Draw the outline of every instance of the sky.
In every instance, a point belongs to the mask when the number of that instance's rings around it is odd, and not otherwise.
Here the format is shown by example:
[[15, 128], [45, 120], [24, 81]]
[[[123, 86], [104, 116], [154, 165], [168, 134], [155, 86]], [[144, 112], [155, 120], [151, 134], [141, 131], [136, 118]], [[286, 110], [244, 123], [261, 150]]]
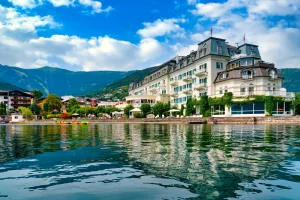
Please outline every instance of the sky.
[[213, 31], [213, 36], [222, 38], [233, 45], [237, 43], [242, 44], [244, 33], [246, 37], [246, 42], [258, 45], [263, 61], [275, 63], [277, 68], [300, 68], [300, 0], [163, 0], [0, 0], [0, 64], [30, 69], [46, 66], [57, 67], [74, 71], [88, 71], [109, 70], [126, 71], [140, 69], [158, 65], [167, 61], [177, 55], [184, 56], [197, 49], [197, 44], [209, 37], [211, 26]]

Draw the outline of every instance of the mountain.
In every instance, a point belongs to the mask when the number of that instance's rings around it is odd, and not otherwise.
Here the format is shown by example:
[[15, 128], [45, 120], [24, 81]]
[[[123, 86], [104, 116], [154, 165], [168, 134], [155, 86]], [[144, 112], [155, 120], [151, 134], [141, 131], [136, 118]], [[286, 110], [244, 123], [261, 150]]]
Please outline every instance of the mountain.
[[128, 96], [128, 88], [129, 84], [135, 81], [141, 80], [145, 76], [153, 71], [159, 67], [151, 67], [141, 70], [135, 71], [125, 77], [110, 84], [105, 88], [95, 91], [89, 94], [88, 96], [98, 96], [102, 97], [106, 94], [110, 94], [112, 95], [111, 98], [112, 99], [116, 98], [121, 100], [127, 96]]
[[63, 69], [58, 68], [46, 67], [34, 69], [22, 69], [22, 68], [0, 65], [0, 80], [25, 89], [30, 91], [34, 89], [37, 89], [43, 92], [44, 96], [50, 93], [54, 93], [60, 96], [65, 95], [72, 95], [76, 96], [88, 93], [99, 89], [104, 88], [109, 84], [113, 82], [129, 75], [132, 71], [128, 72], [116, 71], [102, 71], [80, 72], [75, 72]]
[[279, 69], [280, 72], [283, 77], [285, 78], [283, 82], [283, 87], [287, 89], [288, 92], [300, 92], [300, 69], [298, 68], [286, 68], [282, 69]]
[[0, 90], [12, 90], [27, 91], [21, 88], [6, 82], [0, 81]]

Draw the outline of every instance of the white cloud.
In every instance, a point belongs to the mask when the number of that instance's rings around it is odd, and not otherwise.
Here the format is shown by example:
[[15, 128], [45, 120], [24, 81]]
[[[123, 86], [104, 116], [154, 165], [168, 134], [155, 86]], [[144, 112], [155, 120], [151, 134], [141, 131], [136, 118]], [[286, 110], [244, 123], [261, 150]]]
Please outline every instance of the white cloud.
[[138, 30], [138, 32], [136, 32], [144, 38], [154, 37], [167, 35], [173, 33], [177, 34], [185, 32], [183, 28], [182, 28], [177, 24], [181, 23], [185, 23], [187, 21], [184, 19], [165, 19], [163, 20], [159, 19], [152, 23], [146, 22], [148, 23], [144, 23], [145, 28]]
[[22, 7], [23, 9], [30, 8], [30, 9], [35, 7], [41, 4], [42, 4], [42, 0], [8, 0], [8, 2], [10, 2], [15, 6]]
[[[192, 12], [193, 14], [201, 17], [201, 20], [210, 19], [215, 19], [212, 24], [213, 30], [213, 36], [223, 38], [232, 44], [239, 43], [241, 45], [244, 33], [246, 34], [246, 42], [259, 45], [260, 52], [263, 60], [270, 62], [274, 62], [278, 68], [291, 67], [299, 67], [300, 59], [299, 55], [300, 49], [300, 39], [299, 41], [300, 29], [296, 19], [296, 23], [292, 18], [287, 19], [286, 16], [300, 16], [300, 1], [284, 0], [263, 1], [259, 0], [229, 0], [223, 3], [200, 3], [195, 5], [196, 9]], [[191, 35], [191, 39], [200, 41], [209, 36], [209, 29], [205, 33], [198, 33]], [[244, 10], [241, 12], [235, 12], [236, 8]], [[270, 18], [277, 15], [277, 19]], [[294, 25], [289, 24], [294, 23]]]
[[134, 44], [127, 41], [122, 41], [106, 36], [102, 37], [82, 38], [77, 36], [59, 35], [53, 35], [50, 37], [39, 37], [38, 32], [40, 28], [58, 26], [50, 16], [29, 16], [19, 13], [15, 8], [7, 8], [0, 5], [0, 59], [2, 64], [27, 68], [41, 67], [46, 65], [74, 70], [84, 70], [88, 71], [95, 70], [126, 70], [139, 69], [152, 66], [152, 64], [164, 61], [165, 57], [169, 57], [168, 46], [163, 44], [152, 38], [146, 38], [141, 40], [138, 44]]
[[199, 1], [197, 0], [187, 0], [187, 2], [189, 5], [193, 5], [197, 3]]
[[102, 9], [102, 3], [98, 1], [92, 0], [78, 0], [78, 2], [82, 5], [87, 7], [91, 7], [92, 9], [92, 13], [110, 12], [113, 8], [110, 6], [105, 9]]
[[102, 8], [102, 4], [100, 1], [92, 0], [7, 0], [10, 2], [15, 6], [20, 7], [24, 9], [31, 9], [42, 5], [47, 2], [52, 4], [54, 7], [67, 6], [83, 6], [91, 11], [92, 14], [96, 13], [109, 12], [113, 10], [114, 9], [110, 6], [104, 9]]
[[48, 0], [49, 2], [53, 4], [53, 6], [57, 7], [64, 6], [69, 6], [74, 4], [75, 0]]

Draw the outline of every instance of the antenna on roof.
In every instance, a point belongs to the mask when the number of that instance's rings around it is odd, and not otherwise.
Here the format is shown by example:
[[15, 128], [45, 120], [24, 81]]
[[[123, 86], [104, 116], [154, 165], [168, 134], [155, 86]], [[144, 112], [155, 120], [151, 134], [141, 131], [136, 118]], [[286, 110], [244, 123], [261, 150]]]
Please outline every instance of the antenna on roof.
[[243, 39], [245, 45], [246, 38], [245, 34], [244, 32], [244, 36]]

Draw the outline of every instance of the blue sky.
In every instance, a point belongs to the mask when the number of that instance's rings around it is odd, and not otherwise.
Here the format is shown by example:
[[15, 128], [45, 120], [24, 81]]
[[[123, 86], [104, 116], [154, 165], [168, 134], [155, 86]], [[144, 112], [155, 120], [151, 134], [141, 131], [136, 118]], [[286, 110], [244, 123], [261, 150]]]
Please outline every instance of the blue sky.
[[0, 0], [0, 64], [29, 68], [48, 66], [58, 67], [76, 71], [83, 70], [87, 71], [100, 70], [120, 70], [124, 71], [144, 68], [160, 64], [177, 55], [186, 55], [192, 50], [196, 50], [198, 43], [210, 36], [209, 29], [213, 26], [213, 36], [224, 38], [231, 44], [242, 43], [242, 39], [245, 32], [247, 42], [259, 45], [262, 57], [266, 61], [275, 63], [278, 68], [291, 67], [299, 67], [300, 59], [300, 0], [225, 0], [221, 1], [211, 0], [114, 0]]

